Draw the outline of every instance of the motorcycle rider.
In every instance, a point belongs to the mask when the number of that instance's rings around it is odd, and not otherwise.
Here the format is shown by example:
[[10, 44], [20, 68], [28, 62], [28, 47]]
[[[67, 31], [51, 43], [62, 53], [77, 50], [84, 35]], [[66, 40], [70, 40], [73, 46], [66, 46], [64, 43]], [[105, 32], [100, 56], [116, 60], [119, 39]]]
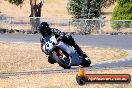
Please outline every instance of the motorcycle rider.
[[50, 28], [48, 23], [47, 22], [43, 22], [39, 24], [41, 25], [38, 26], [38, 29], [42, 36], [40, 39], [42, 52], [44, 52], [46, 54], [48, 53], [42, 50], [44, 49], [42, 48], [44, 43], [44, 38], [48, 35], [55, 35], [55, 36], [58, 41], [61, 40], [65, 43], [70, 45], [73, 46], [81, 58], [89, 58], [87, 56], [76, 43], [72, 37], [71, 35], [67, 35], [63, 32], [62, 32], [59, 30], [54, 28]]

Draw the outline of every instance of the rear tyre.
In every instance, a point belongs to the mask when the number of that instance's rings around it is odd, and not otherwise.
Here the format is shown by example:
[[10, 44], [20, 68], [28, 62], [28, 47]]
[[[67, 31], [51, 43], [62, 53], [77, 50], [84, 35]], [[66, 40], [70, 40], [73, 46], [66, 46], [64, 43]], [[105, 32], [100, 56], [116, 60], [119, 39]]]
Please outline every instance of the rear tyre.
[[81, 65], [84, 67], [89, 67], [91, 63], [91, 61], [92, 60], [88, 59], [89, 60], [83, 59]]

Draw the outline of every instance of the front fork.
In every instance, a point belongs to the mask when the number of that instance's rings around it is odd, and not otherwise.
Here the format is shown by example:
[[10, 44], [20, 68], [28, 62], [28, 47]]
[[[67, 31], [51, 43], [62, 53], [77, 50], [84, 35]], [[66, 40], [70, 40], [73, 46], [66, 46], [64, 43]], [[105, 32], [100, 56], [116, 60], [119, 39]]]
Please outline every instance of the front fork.
[[55, 51], [58, 57], [63, 57], [64, 56], [63, 52], [59, 49], [56, 49], [50, 52], [50, 57], [54, 58], [53, 54]]

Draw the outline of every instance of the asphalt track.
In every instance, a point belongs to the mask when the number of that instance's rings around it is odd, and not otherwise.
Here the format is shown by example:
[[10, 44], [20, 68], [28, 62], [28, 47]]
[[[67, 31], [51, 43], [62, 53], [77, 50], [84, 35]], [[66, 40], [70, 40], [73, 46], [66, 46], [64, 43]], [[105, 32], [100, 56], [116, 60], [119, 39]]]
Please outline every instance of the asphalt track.
[[[132, 50], [132, 35], [72, 35], [77, 43], [82, 46], [91, 46], [104, 47], [119, 48], [123, 49], [127, 49]], [[0, 34], [0, 41], [15, 42], [26, 42], [37, 43], [41, 42], [38, 40], [40, 40], [40, 36], [39, 34], [35, 35], [28, 35], [18, 34], [20, 35], [16, 34]]]
[[[114, 61], [109, 61], [101, 62], [96, 64], [92, 64], [91, 67], [85, 68], [86, 70], [103, 69], [110, 69], [119, 68], [117, 69], [124, 67], [122, 68], [127, 67], [132, 67], [132, 35], [111, 35], [113, 36], [109, 35], [73, 35], [74, 38], [77, 43], [81, 46], [89, 46], [104, 47], [119, 48], [127, 50], [129, 52], [129, 56], [120, 60]], [[33, 35], [13, 34], [14, 35], [8, 34], [0, 34], [0, 41], [9, 42], [24, 42], [35, 43], [39, 43], [40, 35]], [[50, 69], [34, 71], [18, 72], [1, 73], [0, 74], [0, 78], [10, 76], [23, 75], [40, 74], [45, 74], [58, 73], [62, 72], [60, 73], [75, 72], [77, 68], [78, 67], [72, 67], [71, 69], [67, 70], [64, 69], [60, 67], [59, 68], [53, 69], [52, 68]]]

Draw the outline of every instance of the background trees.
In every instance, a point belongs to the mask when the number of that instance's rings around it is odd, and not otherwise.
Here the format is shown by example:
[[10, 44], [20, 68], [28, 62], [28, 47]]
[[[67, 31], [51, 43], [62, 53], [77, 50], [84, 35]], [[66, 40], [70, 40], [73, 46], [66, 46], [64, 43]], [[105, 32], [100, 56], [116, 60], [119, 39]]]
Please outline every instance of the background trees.
[[132, 0], [117, 0], [117, 5], [114, 9], [112, 15], [112, 20], [127, 20], [125, 21], [113, 21], [112, 23], [112, 27], [115, 29], [119, 30], [119, 29], [124, 27], [125, 28], [132, 28], [132, 22], [130, 21], [126, 21], [128, 20], [132, 20]]
[[[41, 9], [43, 5], [44, 1], [45, 0], [39, 0], [40, 1], [37, 0], [30, 0], [30, 6], [31, 10], [30, 8], [31, 12], [29, 16], [30, 17], [41, 17]], [[32, 26], [31, 27], [33, 28], [31, 28], [33, 31], [34, 32], [38, 31], [36, 30], [40, 22], [40, 18], [30, 18], [30, 21]], [[25, 0], [5, 0], [8, 1], [12, 4], [19, 6], [23, 6], [21, 5], [23, 4]], [[38, 1], [38, 3], [36, 2]]]
[[101, 9], [104, 8], [108, 7], [115, 3], [116, 0], [69, 0], [68, 7], [67, 7], [70, 14], [73, 15], [74, 18], [86, 18], [90, 19], [98, 17], [101, 15]]
[[100, 23], [99, 21], [93, 20], [77, 20], [80, 19], [91, 19], [100, 17], [101, 13], [101, 0], [69, 0], [68, 7], [67, 6], [68, 11], [76, 20], [73, 19], [72, 23], [75, 28], [76, 28], [77, 32], [88, 33], [88, 34], [90, 33], [95, 29], [99, 27]]
[[69, 0], [68, 7], [67, 7], [70, 14], [72, 14], [74, 18], [86, 18], [90, 19], [95, 18], [100, 16], [100, 8], [101, 0]]
[[117, 5], [114, 9], [113, 11], [112, 18], [114, 20], [132, 20], [132, 0], [117, 0]]
[[22, 5], [24, 1], [25, 0], [6, 0], [4, 1], [8, 1], [12, 4], [14, 4], [18, 6], [18, 5]]

